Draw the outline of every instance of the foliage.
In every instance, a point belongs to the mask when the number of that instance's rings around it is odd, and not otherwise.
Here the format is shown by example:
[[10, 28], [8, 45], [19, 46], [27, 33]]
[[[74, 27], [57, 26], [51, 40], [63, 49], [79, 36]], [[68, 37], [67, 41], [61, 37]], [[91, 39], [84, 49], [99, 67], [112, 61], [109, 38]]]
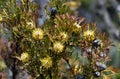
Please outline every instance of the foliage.
[[[50, 6], [57, 7], [58, 12], [54, 18], [50, 18], [45, 22], [44, 27], [40, 27], [37, 23], [37, 16], [36, 9], [38, 9], [38, 5], [36, 3], [22, 0], [23, 2], [19, 5], [14, 2], [14, 0], [9, 0], [6, 2], [1, 4], [5, 5], [6, 6], [0, 8], [2, 8], [2, 14], [1, 12], [2, 17], [1, 22], [3, 26], [9, 30], [12, 36], [10, 39], [16, 44], [16, 48], [20, 47], [13, 52], [15, 56], [15, 57], [20, 63], [19, 65], [28, 70], [31, 75], [36, 78], [49, 79], [57, 79], [65, 77], [69, 77], [70, 79], [74, 78], [73, 79], [77, 78], [78, 75], [81, 74], [87, 79], [94, 78], [99, 78], [104, 77], [104, 70], [107, 70], [107, 65], [106, 65], [110, 59], [109, 55], [110, 47], [113, 44], [109, 40], [105, 34], [101, 34], [97, 29], [95, 23], [88, 24], [85, 22], [85, 18], [80, 18], [76, 16], [71, 15], [70, 9], [65, 5], [61, 5], [63, 4], [61, 0], [52, 0], [50, 4]], [[77, 50], [77, 47], [81, 51], [80, 56], [84, 59], [80, 63], [80, 58], [77, 54], [76, 58], [71, 56], [76, 53], [73, 49]], [[73, 57], [77, 63], [72, 63]], [[85, 62], [86, 59], [88, 63]], [[50, 16], [49, 12], [48, 15]], [[66, 3], [67, 0], [65, 0]]]
[[120, 79], [120, 73], [116, 74], [116, 78], [115, 76], [116, 79]]

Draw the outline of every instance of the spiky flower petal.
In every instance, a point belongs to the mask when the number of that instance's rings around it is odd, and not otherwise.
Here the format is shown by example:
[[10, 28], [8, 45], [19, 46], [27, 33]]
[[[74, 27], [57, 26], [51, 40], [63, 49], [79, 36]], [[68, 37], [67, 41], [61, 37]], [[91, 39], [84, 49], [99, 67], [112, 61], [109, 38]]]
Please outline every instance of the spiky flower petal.
[[62, 43], [58, 42], [55, 42], [53, 47], [54, 51], [58, 53], [62, 52], [64, 47]]
[[44, 34], [42, 30], [39, 28], [37, 28], [33, 30], [32, 35], [34, 39], [38, 40], [42, 39]]
[[52, 67], [52, 61], [51, 57], [47, 56], [49, 57], [46, 57], [40, 60], [43, 67], [47, 68], [47, 69], [51, 67]]
[[95, 35], [94, 31], [90, 30], [88, 30], [84, 32], [83, 36], [86, 41], [93, 41], [95, 39]]

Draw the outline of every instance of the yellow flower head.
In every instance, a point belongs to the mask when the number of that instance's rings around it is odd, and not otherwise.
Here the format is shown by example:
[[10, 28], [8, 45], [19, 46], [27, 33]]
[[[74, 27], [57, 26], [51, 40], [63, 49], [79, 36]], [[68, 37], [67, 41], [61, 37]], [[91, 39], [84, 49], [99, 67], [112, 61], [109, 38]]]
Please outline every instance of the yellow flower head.
[[23, 62], [25, 62], [29, 61], [30, 57], [28, 53], [27, 52], [23, 52], [21, 55], [21, 57], [20, 57]]
[[44, 34], [42, 30], [39, 28], [37, 28], [33, 30], [32, 35], [34, 39], [38, 40], [42, 39]]
[[94, 31], [90, 30], [86, 30], [88, 31], [85, 31], [83, 35], [85, 40], [88, 41], [92, 41], [96, 38], [95, 37]]
[[47, 56], [49, 57], [46, 57], [40, 60], [43, 67], [47, 68], [47, 69], [51, 67], [52, 67], [52, 61], [51, 57]]
[[62, 52], [64, 47], [62, 43], [58, 42], [55, 42], [53, 47], [54, 51], [58, 53]]
[[60, 35], [61, 40], [66, 41], [68, 41], [68, 37], [69, 38], [67, 33], [63, 32], [61, 32]]
[[75, 26], [74, 30], [73, 28], [74, 32], [78, 32], [81, 31], [81, 27], [82, 27], [79, 23], [75, 22], [73, 25]]
[[0, 13], [0, 21], [2, 21], [2, 15]]

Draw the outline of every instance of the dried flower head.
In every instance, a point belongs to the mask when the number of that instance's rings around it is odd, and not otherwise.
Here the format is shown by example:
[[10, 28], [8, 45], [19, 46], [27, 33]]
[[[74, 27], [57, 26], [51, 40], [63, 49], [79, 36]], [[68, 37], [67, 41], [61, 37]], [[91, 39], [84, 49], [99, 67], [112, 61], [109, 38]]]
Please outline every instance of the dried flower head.
[[24, 52], [22, 53], [20, 59], [21, 57], [22, 62], [26, 62], [29, 61], [30, 57], [28, 53], [26, 52]]
[[52, 61], [51, 57], [48, 56], [40, 60], [42, 64], [42, 66], [48, 69], [48, 68], [52, 67]]
[[84, 32], [83, 36], [86, 41], [93, 41], [95, 39], [95, 35], [94, 31], [90, 30], [88, 30]]
[[55, 42], [53, 48], [55, 52], [60, 53], [62, 52], [64, 47], [62, 43], [58, 42]]
[[39, 28], [37, 28], [33, 30], [32, 35], [34, 39], [38, 40], [42, 39], [44, 34], [42, 30]]

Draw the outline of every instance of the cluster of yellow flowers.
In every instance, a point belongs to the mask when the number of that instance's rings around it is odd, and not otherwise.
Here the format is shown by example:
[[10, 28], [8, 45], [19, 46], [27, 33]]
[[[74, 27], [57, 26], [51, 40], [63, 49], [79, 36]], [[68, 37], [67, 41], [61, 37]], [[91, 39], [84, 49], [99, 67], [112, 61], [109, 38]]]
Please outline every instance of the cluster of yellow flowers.
[[[22, 0], [23, 4], [18, 6], [14, 5], [13, 6], [14, 9], [18, 9], [16, 10], [18, 11], [8, 12], [12, 10], [8, 6], [12, 4], [10, 3], [14, 4], [14, 0], [9, 0], [11, 1], [7, 4], [5, 3], [4, 11], [3, 12], [4, 16], [3, 17], [0, 13], [0, 23], [3, 22], [10, 29], [8, 29], [12, 36], [13, 41], [15, 41], [16, 46], [18, 45], [19, 47], [15, 52], [19, 51], [17, 50], [23, 51], [21, 55], [19, 57], [15, 57], [19, 60], [23, 62], [22, 64], [24, 65], [23, 67], [27, 66], [25, 64], [24, 66], [25, 62], [27, 65], [28, 71], [30, 70], [31, 73], [35, 73], [31, 75], [37, 77], [38, 77], [38, 73], [40, 74], [41, 78], [49, 78], [49, 76], [54, 76], [54, 77], [51, 78], [59, 79], [57, 78], [58, 77], [54, 78], [59, 75], [60, 78], [62, 72], [58, 70], [56, 73], [56, 69], [59, 69], [61, 63], [58, 62], [62, 61], [64, 63], [63, 59], [64, 61], [65, 59], [65, 68], [70, 71], [72, 75], [68, 78], [72, 78], [72, 76], [76, 76], [79, 74], [87, 76], [93, 74], [94, 76], [93, 72], [97, 73], [98, 75], [101, 74], [101, 69], [105, 70], [107, 66], [105, 63], [98, 67], [99, 62], [103, 63], [103, 62], [109, 58], [107, 55], [109, 51], [107, 46], [111, 46], [106, 44], [103, 49], [103, 43], [107, 43], [106, 38], [104, 41], [104, 35], [102, 38], [102, 35], [98, 33], [97, 35], [96, 31], [95, 24], [91, 24], [89, 25], [93, 26], [87, 29], [85, 28], [90, 24], [85, 23], [85, 18], [80, 18], [76, 16], [72, 16], [72, 11], [70, 15], [68, 9], [76, 10], [79, 5], [80, 7], [81, 3], [73, 1], [61, 0], [52, 0], [53, 3], [51, 10], [51, 13], [47, 12], [50, 17], [51, 18], [48, 18], [44, 24], [44, 27], [39, 27], [39, 23], [37, 21], [38, 17], [36, 17], [40, 14], [35, 10], [40, 6], [33, 3], [29, 2], [29, 0]], [[4, 63], [0, 62], [0, 71], [2, 66], [3, 68], [5, 65]], [[80, 60], [84, 60], [83, 61], [79, 63], [79, 60], [80, 57], [84, 58]], [[78, 47], [81, 51], [81, 54], [78, 54]], [[69, 60], [72, 60], [76, 62], [73, 62], [73, 63]], [[88, 64], [86, 64], [87, 59], [88, 60]], [[72, 64], [74, 63], [78, 63], [76, 65]], [[53, 7], [53, 5], [59, 7]], [[67, 11], [67, 13], [64, 12], [64, 10]], [[59, 4], [54, 4], [56, 2]], [[63, 6], [65, 7], [63, 11]], [[23, 7], [28, 7], [26, 8], [21, 8]], [[74, 56], [75, 60], [71, 58], [73, 58]], [[87, 78], [85, 79], [89, 79], [91, 77]], [[67, 2], [65, 4], [64, 1]], [[65, 70], [66, 73], [66, 69], [62, 69]], [[74, 77], [76, 78], [78, 79], [78, 77]], [[79, 56], [77, 55], [81, 55], [82, 56]], [[70, 6], [70, 8], [67, 7]], [[27, 10], [30, 9], [30, 11]], [[50, 74], [47, 73], [51, 72], [50, 73]], [[30, 5], [29, 7], [27, 6]], [[87, 53], [85, 54], [82, 53]], [[72, 54], [77, 54], [75, 55]], [[36, 68], [41, 68], [39, 69]], [[93, 71], [91, 72], [88, 71]], [[68, 75], [63, 75], [66, 76]], [[55, 72], [55, 76], [54, 75]]]
[[[46, 56], [48, 57], [44, 57], [43, 59], [40, 59], [42, 66], [48, 69], [48, 68], [52, 67], [52, 58], [50, 56]], [[25, 63], [29, 61], [30, 60], [30, 56], [28, 52], [23, 52], [20, 57], [20, 60]], [[3, 63], [3, 65], [4, 65], [4, 64]]]

